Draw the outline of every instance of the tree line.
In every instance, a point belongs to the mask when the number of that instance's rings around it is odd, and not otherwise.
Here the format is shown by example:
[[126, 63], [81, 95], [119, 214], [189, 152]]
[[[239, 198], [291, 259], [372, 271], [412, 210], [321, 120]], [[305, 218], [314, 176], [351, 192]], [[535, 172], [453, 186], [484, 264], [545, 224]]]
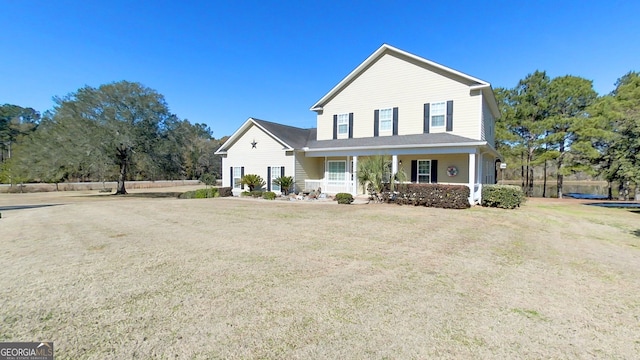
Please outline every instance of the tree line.
[[[117, 194], [126, 193], [125, 180], [200, 179], [204, 176], [219, 178], [221, 162], [215, 151], [226, 139], [215, 139], [208, 126], [183, 120], [171, 112], [163, 96], [139, 83], [120, 81], [95, 88], [88, 86], [62, 97], [54, 97], [54, 107], [41, 114], [32, 108], [7, 104], [0, 106], [0, 183], [86, 181], [118, 181]], [[612, 193], [611, 184], [618, 184], [619, 194], [627, 193], [632, 184], [640, 192], [640, 73], [632, 71], [619, 78], [612, 93], [598, 97], [591, 80], [569, 75], [551, 79], [544, 71], [536, 71], [524, 78], [513, 88], [496, 88], [495, 93], [502, 116], [496, 121], [496, 147], [508, 164], [518, 164], [521, 185], [526, 194], [532, 195], [534, 178], [542, 178], [546, 196], [547, 179], [551, 173], [555, 174], [558, 198], [563, 196], [563, 177], [572, 174], [585, 174], [606, 180], [609, 184], [609, 197]]]
[[192, 124], [187, 120], [182, 120], [171, 112], [163, 96], [154, 90], [135, 82], [121, 81], [103, 85], [97, 88], [86, 86], [63, 97], [54, 97], [54, 108], [41, 114], [33, 109], [7, 104], [0, 106], [0, 182], [8, 183], [39, 182], [58, 183], [66, 181], [118, 181], [117, 194], [126, 194], [125, 180], [137, 180], [201, 179], [205, 176], [219, 176], [221, 163], [220, 156], [213, 154], [225, 139], [215, 139], [210, 128], [204, 124]]
[[544, 71], [536, 71], [524, 78], [513, 88], [496, 88], [495, 92], [502, 116], [496, 122], [496, 147], [508, 164], [519, 164], [519, 175], [522, 187], [527, 195], [532, 196], [535, 171], [543, 171], [537, 177], [543, 179], [543, 196], [546, 196], [548, 172], [555, 173], [557, 189], [555, 196], [562, 198], [563, 192], [563, 181], [565, 176], [580, 173], [608, 181], [608, 196], [612, 198], [612, 184], [617, 184], [619, 193], [628, 198], [629, 189], [632, 184], [639, 193], [640, 173], [640, 73], [632, 71], [618, 79], [612, 92], [603, 96], [598, 96], [591, 81], [583, 78], [569, 75], [551, 79]]

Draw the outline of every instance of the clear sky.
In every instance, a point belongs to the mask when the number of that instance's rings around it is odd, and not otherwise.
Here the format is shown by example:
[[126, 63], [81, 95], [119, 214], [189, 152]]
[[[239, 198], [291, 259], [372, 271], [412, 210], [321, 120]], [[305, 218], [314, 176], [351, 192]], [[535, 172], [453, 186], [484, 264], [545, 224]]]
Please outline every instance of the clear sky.
[[216, 138], [232, 134], [249, 116], [301, 127], [315, 127], [315, 115], [309, 108], [382, 44], [386, 43], [489, 82], [495, 87], [514, 87], [520, 79], [537, 69], [546, 71], [552, 77], [570, 74], [593, 80], [596, 91], [603, 95], [611, 91], [617, 78], [632, 70], [640, 71], [640, 1], [634, 1], [404, 1], [166, 1], [156, 0], [62, 1], [0, 0], [0, 102], [35, 108], [41, 112], [53, 108], [52, 96], [65, 96], [86, 85], [95, 86], [121, 80], [140, 82], [164, 95], [172, 112], [182, 119], [210, 125]]

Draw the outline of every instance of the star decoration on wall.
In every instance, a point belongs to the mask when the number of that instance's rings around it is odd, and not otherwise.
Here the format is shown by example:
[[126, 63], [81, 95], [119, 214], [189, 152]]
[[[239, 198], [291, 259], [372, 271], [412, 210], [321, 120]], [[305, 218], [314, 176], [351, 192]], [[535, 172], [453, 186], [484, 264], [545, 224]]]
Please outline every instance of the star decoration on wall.
[[255, 148], [256, 148], [257, 142], [254, 140], [256, 139], [254, 139], [251, 144], [252, 145], [252, 149]]

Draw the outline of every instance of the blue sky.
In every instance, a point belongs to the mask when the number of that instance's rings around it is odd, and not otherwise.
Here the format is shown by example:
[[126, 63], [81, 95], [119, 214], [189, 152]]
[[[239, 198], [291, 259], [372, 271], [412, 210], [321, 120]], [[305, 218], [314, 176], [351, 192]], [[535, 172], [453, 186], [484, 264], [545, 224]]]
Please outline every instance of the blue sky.
[[529, 2], [511, 1], [482, 2], [478, 1], [298, 1], [280, 2], [258, 1], [28, 1], [0, 0], [0, 50], [0, 102], [32, 107], [41, 112], [53, 107], [52, 97], [66, 95], [86, 85], [95, 86], [121, 80], [140, 82], [164, 95], [172, 112], [184, 119], [209, 125], [217, 138], [232, 134], [249, 116], [301, 127], [315, 127], [315, 115], [309, 108], [382, 44], [386, 43], [489, 82], [495, 87], [514, 87], [520, 79], [537, 69], [546, 71], [552, 77], [570, 74], [593, 80], [596, 91], [603, 95], [611, 91], [617, 78], [632, 70], [640, 70], [640, 1], [533, 1]]

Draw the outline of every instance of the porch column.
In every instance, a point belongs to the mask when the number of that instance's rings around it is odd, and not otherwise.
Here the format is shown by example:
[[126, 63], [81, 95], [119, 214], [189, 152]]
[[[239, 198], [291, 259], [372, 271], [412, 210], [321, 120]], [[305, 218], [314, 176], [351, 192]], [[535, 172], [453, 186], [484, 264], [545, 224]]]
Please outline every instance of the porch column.
[[324, 169], [323, 184], [322, 191], [325, 192], [327, 191], [328, 171], [328, 167], [327, 158], [325, 155], [324, 160]]
[[351, 195], [358, 195], [358, 180], [357, 176], [358, 160], [358, 156], [353, 156], [353, 167], [352, 171], [353, 177], [353, 194]]
[[484, 157], [482, 153], [480, 151], [478, 158], [478, 182], [482, 184], [483, 182], [484, 184]]
[[470, 189], [470, 194], [469, 201], [471, 205], [474, 205], [474, 188], [475, 184], [476, 162], [476, 154], [474, 153], [470, 153], [469, 155], [468, 170], [469, 176], [468, 181], [468, 185]]
[[347, 156], [346, 160], [345, 171], [344, 177], [345, 175], [346, 186], [344, 186], [344, 192], [348, 192], [351, 191], [351, 185], [352, 181], [351, 180], [351, 168], [350, 170], [351, 162], [351, 157]]
[[398, 172], [398, 159], [397, 155], [392, 155], [392, 176]]

